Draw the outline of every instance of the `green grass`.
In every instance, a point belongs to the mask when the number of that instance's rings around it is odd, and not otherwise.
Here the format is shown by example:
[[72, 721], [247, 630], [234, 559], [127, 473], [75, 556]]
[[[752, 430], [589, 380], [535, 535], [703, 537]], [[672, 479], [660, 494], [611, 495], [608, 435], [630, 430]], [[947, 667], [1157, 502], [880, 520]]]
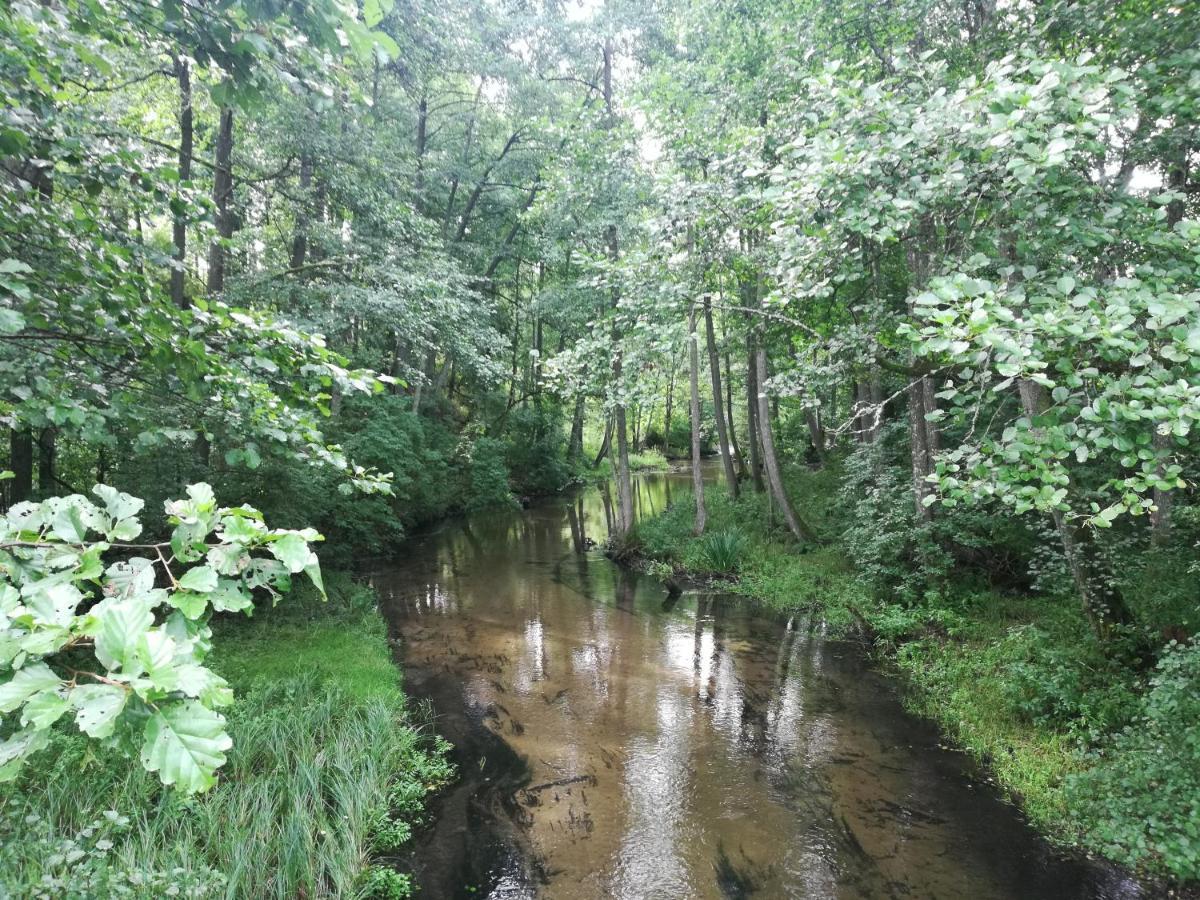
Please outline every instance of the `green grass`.
[[[652, 449], [642, 451], [630, 452], [629, 457], [631, 472], [641, 472], [666, 471], [669, 467], [669, 461], [660, 451]], [[614, 477], [614, 465], [611, 457], [615, 454], [615, 449], [594, 469], [585, 469], [585, 476], [590, 480], [598, 482], [609, 480]], [[594, 450], [589, 453], [585, 451], [584, 458], [590, 462], [594, 457]]]
[[239, 698], [227, 714], [234, 743], [215, 789], [192, 800], [164, 788], [134, 761], [64, 730], [13, 784], [0, 787], [0, 896], [93, 897], [355, 897], [392, 889], [402, 897], [405, 879], [371, 862], [402, 844], [421, 813], [421, 797], [451, 777], [443, 746], [407, 719], [398, 671], [390, 659], [384, 628], [367, 591], [344, 578], [332, 577], [328, 607], [304, 593], [248, 621], [223, 621], [215, 628], [213, 666], [229, 679]]
[[638, 524], [633, 540], [639, 554], [680, 572], [709, 576], [722, 570], [711, 554], [712, 536], [734, 531], [743, 536], [733, 590], [783, 610], [805, 609], [823, 617], [836, 630], [862, 629], [873, 635], [880, 659], [902, 672], [909, 687], [904, 696], [911, 709], [937, 721], [947, 736], [988, 766], [1003, 789], [1022, 806], [1038, 829], [1059, 843], [1080, 845], [1152, 871], [1181, 870], [1145, 848], [1116, 854], [1107, 835], [1114, 823], [1099, 818], [1090, 805], [1072, 801], [1071, 783], [1092, 773], [1099, 757], [1084, 751], [1135, 721], [1147, 675], [1094, 640], [1082, 614], [1071, 598], [1019, 595], [952, 579], [920, 601], [903, 604], [864, 583], [839, 541], [836, 472], [792, 473], [790, 488], [800, 513], [831, 541], [816, 547], [799, 547], [777, 522], [772, 524], [766, 499], [748, 490], [735, 503], [720, 486], [707, 490], [708, 536], [694, 537], [692, 499], [683, 495], [661, 516]]

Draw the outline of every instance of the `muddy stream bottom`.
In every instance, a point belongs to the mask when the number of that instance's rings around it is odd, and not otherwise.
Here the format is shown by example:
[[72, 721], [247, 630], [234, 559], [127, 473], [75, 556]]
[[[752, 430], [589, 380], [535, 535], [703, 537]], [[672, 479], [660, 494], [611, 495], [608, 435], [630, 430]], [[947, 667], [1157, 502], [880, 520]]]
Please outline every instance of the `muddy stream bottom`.
[[[436, 728], [454, 743], [461, 780], [439, 800], [436, 821], [415, 847], [410, 861], [425, 900], [462, 897], [523, 898], [1108, 898], [1140, 896], [1137, 885], [1102, 867], [1056, 853], [1039, 839], [961, 754], [942, 749], [935, 728], [905, 713], [889, 680], [870, 668], [858, 647], [824, 638], [814, 623], [772, 614], [736, 597], [690, 592], [671, 600], [660, 581], [616, 567], [594, 548], [606, 536], [613, 506], [606, 490], [594, 489], [525, 510], [492, 512], [451, 523], [408, 542], [403, 558], [372, 574], [395, 636], [402, 642], [407, 692], [432, 706]], [[639, 478], [635, 500], [646, 514], [662, 508], [688, 479], [683, 474]]]

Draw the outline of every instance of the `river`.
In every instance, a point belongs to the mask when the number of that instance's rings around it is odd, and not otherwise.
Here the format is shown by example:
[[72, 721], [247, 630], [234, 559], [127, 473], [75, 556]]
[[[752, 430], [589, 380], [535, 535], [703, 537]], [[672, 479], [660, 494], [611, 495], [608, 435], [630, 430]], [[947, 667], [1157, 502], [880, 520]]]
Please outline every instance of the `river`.
[[[594, 488], [519, 510], [490, 511], [448, 523], [408, 541], [405, 555], [371, 574], [394, 636], [402, 647], [407, 691], [431, 707], [436, 728], [454, 743], [461, 779], [438, 800], [435, 819], [407, 859], [426, 898], [634, 898], [1119, 898], [1141, 896], [1135, 883], [1105, 868], [1059, 853], [1040, 840], [964, 755], [942, 747], [935, 727], [904, 712], [894, 682], [871, 666], [858, 646], [824, 637], [819, 623], [769, 612], [741, 598], [692, 590], [673, 600], [659, 581], [615, 565], [598, 552], [613, 512], [608, 491]], [[659, 510], [687, 485], [688, 474], [646, 475], [635, 480], [639, 514]]]

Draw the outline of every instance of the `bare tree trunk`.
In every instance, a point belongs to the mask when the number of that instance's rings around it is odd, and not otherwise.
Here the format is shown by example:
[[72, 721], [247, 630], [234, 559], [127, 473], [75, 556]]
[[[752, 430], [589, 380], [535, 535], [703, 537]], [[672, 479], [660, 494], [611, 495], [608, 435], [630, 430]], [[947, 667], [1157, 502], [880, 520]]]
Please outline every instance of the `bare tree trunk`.
[[695, 504], [695, 519], [693, 531], [698, 535], [704, 533], [707, 517], [701, 461], [699, 376], [698, 339], [696, 327], [696, 310], [694, 302], [689, 309], [689, 370], [692, 475]]
[[710, 301], [705, 294], [703, 305], [708, 354], [711, 376], [713, 402], [718, 442], [724, 473], [730, 494], [735, 500], [739, 494], [739, 487], [730, 449], [721, 381], [720, 363], [715, 338]]
[[[175, 61], [175, 70], [180, 96], [179, 111], [180, 145], [178, 160], [179, 178], [181, 182], [189, 181], [191, 177], [194, 139], [192, 97], [190, 65], [187, 61], [177, 57]], [[170, 290], [172, 301], [178, 308], [186, 308], [191, 305], [185, 293], [185, 277], [187, 228], [185, 215], [175, 214], [172, 229], [174, 250], [172, 258], [173, 264], [170, 276]]]
[[[1115, 583], [1114, 575], [1096, 543], [1092, 528], [1078, 524], [1077, 517], [1056, 508], [1052, 515], [1084, 613], [1098, 638], [1104, 640], [1111, 636], [1114, 627], [1133, 623], [1133, 616]], [[1018, 383], [1018, 390], [1024, 412], [1032, 419], [1042, 413], [1047, 406], [1044, 387], [1032, 381], [1022, 378]]]
[[676, 369], [674, 355], [672, 354], [667, 393], [665, 404], [663, 440], [663, 455], [669, 457], [670, 451], [670, 435], [674, 409], [673, 404], [673, 397], [675, 385]]
[[572, 465], [578, 465], [582, 455], [584, 420], [586, 399], [582, 393], [576, 398], [569, 441], [568, 458]]
[[[613, 384], [619, 393], [615, 413], [616, 422], [617, 456], [616, 476], [618, 495], [618, 538], [627, 536], [633, 525], [633, 506], [625, 403], [621, 393], [622, 367], [622, 354], [617, 319], [614, 315], [613, 334], [614, 357], [613, 368]], [[613, 62], [613, 46], [610, 38], [606, 38], [603, 49], [603, 94], [606, 114], [604, 126], [607, 130], [615, 125], [615, 117], [612, 78]], [[613, 222], [606, 230], [608, 256], [611, 262], [616, 263], [619, 258], [619, 248], [617, 226]], [[615, 310], [618, 305], [619, 296], [614, 288], [611, 304]]]
[[756, 491], [762, 493], [765, 489], [758, 431], [759, 427], [758, 416], [758, 386], [755, 345], [753, 331], [747, 333], [747, 354], [748, 366], [746, 383], [747, 393], [747, 411], [748, 437], [751, 477]]
[[56, 485], [55, 466], [57, 454], [56, 442], [57, 430], [53, 427], [42, 428], [38, 438], [38, 488], [42, 496], [49, 496], [56, 492]]
[[424, 367], [421, 376], [417, 381], [414, 393], [412, 410], [414, 414], [418, 413], [420, 409], [422, 398], [422, 390], [424, 385], [427, 381], [431, 381], [436, 364], [436, 348], [432, 346], [427, 351]]
[[309, 193], [311, 189], [314, 163], [311, 153], [304, 152], [300, 160], [299, 184], [301, 203], [297, 210], [290, 260], [290, 268], [299, 269], [304, 265], [308, 247], [311, 212], [309, 206]]
[[10, 430], [10, 456], [9, 465], [14, 476], [8, 483], [8, 497], [10, 505], [31, 499], [33, 488], [33, 465], [34, 461], [32, 433], [28, 430], [14, 430]]
[[925, 418], [926, 412], [924, 382], [925, 378], [921, 377], [913, 381], [907, 392], [908, 396], [910, 435], [910, 457], [915, 511], [919, 519], [927, 522], [933, 519], [933, 509], [929, 498], [933, 496], [933, 489], [927, 478], [933, 472], [931, 448], [929, 446]]
[[805, 408], [805, 417], [812, 445], [822, 466], [826, 463], [825, 431], [818, 411], [810, 408]]
[[600, 446], [591, 467], [594, 469], [598, 467], [600, 463], [609, 453], [614, 426], [614, 417], [609, 417], [606, 422], [605, 428]]
[[726, 413], [731, 450], [736, 464], [739, 483], [747, 477], [746, 462], [738, 441], [734, 413], [731, 368], [729, 351], [727, 344], [724, 353], [724, 378]]
[[758, 424], [762, 455], [769, 488], [783, 515], [788, 528], [798, 540], [806, 542], [815, 542], [815, 533], [796, 514], [786, 494], [775, 450], [772, 432], [770, 410], [768, 399], [762, 388], [767, 379], [767, 353], [765, 347], [758, 345], [755, 354], [755, 362], [758, 387]]
[[232, 174], [233, 108], [226, 107], [221, 110], [214, 157], [214, 173], [212, 197], [216, 211], [216, 221], [217, 235], [210, 245], [208, 258], [207, 291], [210, 295], [220, 294], [224, 288], [227, 254], [225, 244], [233, 235], [233, 217], [231, 207], [233, 184]]

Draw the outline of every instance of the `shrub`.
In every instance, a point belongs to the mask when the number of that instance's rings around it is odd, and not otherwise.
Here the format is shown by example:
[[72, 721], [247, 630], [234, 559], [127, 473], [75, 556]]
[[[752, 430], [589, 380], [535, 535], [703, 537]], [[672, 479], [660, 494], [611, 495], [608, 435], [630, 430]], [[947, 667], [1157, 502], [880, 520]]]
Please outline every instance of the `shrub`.
[[735, 528], [729, 528], [704, 535], [700, 542], [699, 556], [708, 570], [719, 573], [732, 573], [739, 567], [746, 544], [745, 536]]
[[512, 505], [514, 501], [510, 491], [509, 474], [505, 462], [505, 446], [499, 440], [480, 436], [471, 446], [468, 456], [468, 487], [465, 507], [472, 510], [501, 505]]
[[557, 404], [546, 402], [516, 407], [507, 418], [505, 436], [506, 448], [505, 457], [513, 481], [520, 493], [543, 494], [559, 491], [570, 482], [572, 474], [566, 459], [566, 439], [561, 408]]
[[1153, 863], [1186, 880], [1200, 878], [1200, 643], [1177, 644], [1172, 642], [1157, 666], [1135, 722], [1105, 739], [1088, 757], [1091, 768], [1067, 780], [1067, 799], [1092, 822], [1088, 837], [1109, 856], [1128, 865], [1139, 866]]

